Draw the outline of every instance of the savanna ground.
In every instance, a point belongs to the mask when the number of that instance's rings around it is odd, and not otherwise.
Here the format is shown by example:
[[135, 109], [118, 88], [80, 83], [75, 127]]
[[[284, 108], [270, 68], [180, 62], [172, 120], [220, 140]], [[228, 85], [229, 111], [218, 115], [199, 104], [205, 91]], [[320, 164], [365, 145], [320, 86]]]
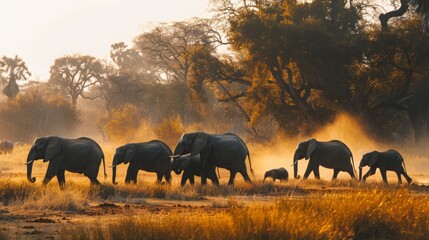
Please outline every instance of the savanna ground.
[[[118, 166], [117, 186], [111, 184], [111, 168], [106, 168], [109, 178], [104, 181], [101, 166], [98, 179], [104, 184], [100, 187], [90, 187], [89, 180], [80, 174], [66, 173], [67, 189], [60, 190], [55, 177], [46, 187], [40, 186], [48, 164], [39, 161], [34, 163], [33, 175], [38, 179], [33, 185], [26, 180], [26, 167], [24, 163], [30, 146], [17, 147], [12, 154], [0, 156], [0, 239], [206, 239], [427, 239], [429, 235], [429, 183], [427, 158], [403, 150], [409, 174], [415, 180], [412, 185], [396, 186], [396, 174], [388, 174], [390, 185], [384, 186], [378, 173], [368, 179], [368, 184], [350, 180], [346, 173], [340, 173], [339, 180], [329, 181], [333, 171], [321, 169], [322, 180], [315, 180], [312, 174], [308, 180], [290, 180], [286, 182], [262, 183], [262, 176], [266, 170], [283, 166], [293, 175], [291, 164], [295, 144], [272, 144], [269, 148], [265, 146], [251, 145], [252, 161], [255, 171], [254, 184], [244, 183], [241, 176], [237, 175], [235, 186], [227, 186], [228, 172], [221, 170], [221, 186], [201, 186], [197, 177], [195, 186], [179, 187], [180, 177], [174, 174], [172, 185], [155, 184], [155, 174], [140, 171], [137, 185], [127, 185], [123, 183], [127, 166]], [[355, 167], [359, 164], [360, 154], [376, 146], [362, 136], [355, 136], [356, 141], [347, 140], [355, 155]], [[106, 157], [106, 166], [110, 166], [115, 146], [111, 144], [102, 144]], [[299, 169], [301, 176], [306, 168], [306, 162], [302, 160]], [[334, 138], [342, 138], [323, 131], [321, 134]]]

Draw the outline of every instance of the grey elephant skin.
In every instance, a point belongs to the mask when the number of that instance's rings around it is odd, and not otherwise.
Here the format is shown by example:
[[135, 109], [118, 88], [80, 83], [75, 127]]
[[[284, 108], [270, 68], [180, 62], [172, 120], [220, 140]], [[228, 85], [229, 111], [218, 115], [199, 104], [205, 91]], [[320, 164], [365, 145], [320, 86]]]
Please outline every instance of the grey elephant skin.
[[104, 158], [104, 154], [98, 143], [91, 139], [86, 137], [83, 137], [75, 139], [69, 139], [55, 136], [37, 138], [33, 143], [27, 157], [27, 177], [30, 182], [34, 183], [37, 179], [32, 176], [32, 172], [33, 162], [39, 159], [43, 159], [43, 163], [49, 161], [48, 167], [42, 184], [47, 184], [56, 175], [60, 186], [63, 187], [65, 183], [65, 171], [84, 174], [86, 176], [90, 179], [91, 184], [101, 185], [97, 178], [101, 161], [103, 160], [104, 173], [104, 177], [107, 178], [105, 167]]
[[[359, 167], [359, 180], [365, 181], [369, 176], [374, 175], [378, 167], [383, 178], [383, 182], [386, 184], [388, 183], [386, 173], [386, 171], [393, 171], [397, 174], [398, 180], [398, 184], [402, 184], [401, 173], [405, 177], [408, 183], [412, 183], [412, 179], [408, 176], [403, 158], [400, 153], [393, 149], [383, 152], [374, 151], [364, 154], [361, 160]], [[368, 172], [364, 175], [362, 180], [362, 167], [369, 166], [370, 168]]]
[[310, 159], [308, 165], [304, 175], [304, 179], [307, 179], [311, 172], [315, 173], [314, 174], [315, 178], [320, 179], [319, 166], [322, 166], [326, 168], [333, 169], [334, 173], [332, 179], [336, 179], [339, 172], [342, 171], [349, 173], [352, 178], [356, 179], [352, 152], [350, 150], [343, 142], [336, 140], [325, 142], [320, 142], [313, 138], [306, 141], [299, 143], [294, 155], [293, 161], [294, 169], [294, 176], [297, 180], [299, 178], [298, 171], [298, 160], [305, 158], [306, 160]]
[[285, 180], [287, 181], [289, 176], [288, 171], [284, 168], [283, 167], [281, 168], [273, 169], [265, 172], [264, 177], [263, 183], [264, 181], [265, 183], [266, 178], [272, 178], [274, 182], [278, 179], [278, 180], [282, 181]]
[[5, 140], [4, 141], [0, 141], [0, 154], [5, 154], [12, 153], [14, 148], [14, 144], [12, 142]]
[[251, 166], [250, 154], [246, 145], [242, 139], [236, 135], [231, 133], [219, 134], [210, 134], [203, 132], [186, 133], [180, 138], [175, 149], [174, 154], [175, 157], [190, 153], [192, 157], [200, 154], [201, 161], [203, 165], [203, 169], [201, 172], [201, 180], [202, 184], [206, 184], [207, 178], [207, 174], [212, 165], [229, 170], [230, 172], [230, 176], [228, 184], [233, 184], [236, 175], [239, 171], [246, 182], [252, 182], [248, 175], [245, 160], [248, 156], [250, 170], [253, 174], [253, 170]]
[[[189, 179], [190, 184], [193, 185], [195, 181], [194, 180], [194, 176], [198, 176], [201, 177], [201, 173], [203, 170], [203, 165], [200, 158], [200, 153], [194, 156], [188, 155], [179, 156], [173, 158], [171, 166], [173, 171], [178, 175], [183, 172], [181, 180], [181, 186], [184, 186]], [[218, 177], [216, 176], [215, 167], [212, 163], [207, 168], [207, 172], [206, 174], [207, 178], [211, 180], [212, 184], [219, 185]]]
[[169, 184], [171, 181], [171, 162], [170, 157], [172, 152], [168, 145], [161, 141], [157, 140], [153, 140], [148, 142], [132, 143], [126, 144], [117, 148], [113, 157], [112, 170], [112, 183], [116, 185], [116, 166], [122, 163], [127, 164], [129, 163], [125, 179], [125, 183], [131, 183], [129, 182], [137, 183], [138, 170], [143, 170], [149, 172], [155, 172], [157, 175], [156, 183], [161, 183], [163, 176]]

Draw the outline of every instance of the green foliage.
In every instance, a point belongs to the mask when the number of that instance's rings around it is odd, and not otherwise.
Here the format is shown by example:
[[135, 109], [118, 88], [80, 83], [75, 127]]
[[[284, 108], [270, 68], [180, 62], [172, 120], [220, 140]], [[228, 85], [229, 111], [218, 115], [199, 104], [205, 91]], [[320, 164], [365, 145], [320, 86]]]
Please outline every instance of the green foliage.
[[0, 106], [0, 135], [6, 138], [24, 142], [30, 142], [35, 138], [39, 136], [66, 134], [71, 133], [79, 120], [77, 111], [73, 107], [64, 97], [50, 93], [42, 87], [33, 87], [25, 91], [25, 93], [19, 95], [14, 99], [4, 102]]

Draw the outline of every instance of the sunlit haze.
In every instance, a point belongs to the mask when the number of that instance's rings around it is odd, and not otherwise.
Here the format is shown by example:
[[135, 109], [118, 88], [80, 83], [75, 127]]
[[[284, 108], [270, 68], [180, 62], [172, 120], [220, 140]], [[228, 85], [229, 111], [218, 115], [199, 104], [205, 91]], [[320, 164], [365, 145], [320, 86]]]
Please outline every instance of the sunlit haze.
[[195, 17], [203, 17], [208, 15], [208, 0], [158, 0], [154, 1], [144, 0], [127, 0], [123, 1], [115, 0], [76, 0], [72, 1], [58, 0], [43, 0], [39, 1], [27, 0], [0, 0], [0, 27], [1, 31], [0, 44], [0, 56], [12, 57], [17, 55], [25, 61], [32, 75], [31, 79], [37, 79], [44, 80], [49, 78], [49, 69], [55, 59], [68, 54], [88, 54], [100, 58], [104, 58], [108, 56], [111, 44], [122, 41], [128, 44], [151, 23], [176, 21], [180, 21]]

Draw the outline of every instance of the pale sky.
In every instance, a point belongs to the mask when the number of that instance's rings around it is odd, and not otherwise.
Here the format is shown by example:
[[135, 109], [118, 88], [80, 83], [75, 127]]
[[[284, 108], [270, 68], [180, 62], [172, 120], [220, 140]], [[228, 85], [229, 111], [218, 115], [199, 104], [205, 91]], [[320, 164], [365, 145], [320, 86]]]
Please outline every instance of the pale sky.
[[209, 0], [0, 0], [0, 57], [5, 55], [11, 57], [18, 55], [25, 61], [32, 75], [31, 79], [45, 80], [49, 78], [49, 70], [55, 59], [65, 55], [80, 53], [87, 54], [103, 59], [108, 57], [111, 44], [122, 41], [130, 45], [134, 37], [143, 32], [143, 28], [150, 23], [178, 21], [184, 20], [194, 17], [208, 17]]

